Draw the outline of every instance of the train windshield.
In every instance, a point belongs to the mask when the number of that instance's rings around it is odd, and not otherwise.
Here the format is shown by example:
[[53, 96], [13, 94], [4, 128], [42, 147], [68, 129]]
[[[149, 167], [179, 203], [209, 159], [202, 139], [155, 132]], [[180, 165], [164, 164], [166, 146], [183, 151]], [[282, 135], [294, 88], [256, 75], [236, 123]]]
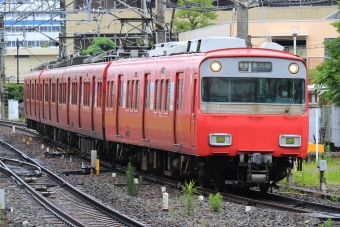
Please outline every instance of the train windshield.
[[202, 102], [212, 102], [235, 103], [264, 103], [301, 104], [305, 103], [305, 79], [271, 78], [260, 78], [220, 77], [203, 77], [201, 83], [201, 98]]

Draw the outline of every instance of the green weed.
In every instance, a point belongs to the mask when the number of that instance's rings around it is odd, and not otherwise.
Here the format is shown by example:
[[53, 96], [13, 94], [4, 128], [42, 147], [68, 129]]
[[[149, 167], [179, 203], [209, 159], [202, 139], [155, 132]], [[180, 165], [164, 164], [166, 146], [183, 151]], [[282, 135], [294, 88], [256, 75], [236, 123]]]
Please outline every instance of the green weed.
[[142, 182], [142, 178], [140, 175], [138, 182], [138, 184], [135, 183], [131, 163], [128, 163], [128, 169], [126, 173], [127, 191], [128, 195], [137, 197], [139, 193], [139, 190], [141, 186]]
[[326, 220], [325, 223], [320, 225], [320, 227], [332, 227], [333, 226], [332, 223], [332, 218], [331, 220], [330, 218]]
[[220, 193], [216, 193], [215, 195], [211, 194], [209, 196], [209, 200], [211, 208], [214, 212], [219, 212], [222, 206], [222, 197]]
[[185, 212], [188, 216], [192, 216], [194, 213], [194, 196], [199, 194], [197, 190], [198, 189], [194, 187], [195, 183], [195, 181], [190, 181], [188, 184], [185, 180], [184, 186], [182, 187], [182, 191], [184, 194], [182, 197], [185, 210]]

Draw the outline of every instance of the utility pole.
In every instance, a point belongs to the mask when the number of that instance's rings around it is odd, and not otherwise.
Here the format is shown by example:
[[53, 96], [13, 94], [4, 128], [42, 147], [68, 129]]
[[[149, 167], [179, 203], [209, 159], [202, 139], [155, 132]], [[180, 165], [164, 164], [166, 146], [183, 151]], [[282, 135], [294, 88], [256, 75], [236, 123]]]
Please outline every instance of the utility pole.
[[[146, 31], [147, 27], [147, 23], [144, 21], [143, 20], [142, 26], [143, 32], [144, 30], [143, 39], [143, 43], [144, 45], [142, 46], [148, 46], [148, 36], [145, 31]], [[142, 0], [142, 9], [143, 15], [146, 19], [147, 17], [147, 9], [146, 0]]]
[[[66, 37], [65, 39], [66, 33], [66, 15], [65, 13], [61, 13], [60, 16], [60, 25], [59, 42], [59, 61], [60, 61], [67, 58], [66, 43]], [[65, 12], [66, 8], [65, 0], [60, 0], [60, 10]]]
[[6, 45], [4, 37], [5, 36], [4, 19], [4, 15], [6, 14], [0, 14], [0, 86], [1, 106], [1, 114], [0, 118], [3, 119], [5, 118], [5, 59]]
[[240, 0], [236, 1], [237, 0], [233, 1], [237, 4], [237, 37], [247, 40], [246, 41], [248, 45], [250, 42], [250, 40], [248, 40], [248, 10], [249, 4], [248, 0]]
[[18, 37], [16, 42], [17, 52], [17, 56], [16, 54], [17, 60], [17, 84], [19, 84], [19, 40]]
[[157, 44], [160, 43], [165, 43], [167, 39], [166, 38], [167, 35], [165, 29], [165, 17], [166, 5], [161, 3], [160, 0], [156, 0], [157, 19], [162, 26], [156, 25], [157, 27], [156, 36], [156, 40]]

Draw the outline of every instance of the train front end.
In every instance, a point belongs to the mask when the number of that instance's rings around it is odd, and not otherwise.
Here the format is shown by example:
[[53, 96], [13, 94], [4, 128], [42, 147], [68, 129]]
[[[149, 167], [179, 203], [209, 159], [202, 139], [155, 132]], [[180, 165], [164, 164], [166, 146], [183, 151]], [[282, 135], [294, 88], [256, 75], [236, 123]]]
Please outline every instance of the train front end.
[[200, 179], [209, 173], [220, 176], [216, 181], [222, 184], [228, 179], [243, 185], [259, 184], [266, 189], [271, 183], [281, 181], [286, 175], [287, 170], [296, 159], [301, 170], [301, 158], [306, 157], [307, 152], [309, 128], [307, 78], [307, 71], [305, 63], [302, 59], [289, 53], [276, 50], [253, 48], [241, 48], [237, 49], [227, 49], [208, 52], [200, 67], [199, 109], [197, 115], [197, 146], [200, 156], [206, 156], [206, 161], [201, 170]]

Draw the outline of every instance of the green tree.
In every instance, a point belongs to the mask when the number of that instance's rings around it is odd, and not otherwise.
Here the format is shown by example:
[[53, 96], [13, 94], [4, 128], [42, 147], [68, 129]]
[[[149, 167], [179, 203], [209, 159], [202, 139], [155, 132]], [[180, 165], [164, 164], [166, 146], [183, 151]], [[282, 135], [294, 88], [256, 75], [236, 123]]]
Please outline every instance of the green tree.
[[104, 51], [112, 50], [115, 49], [115, 44], [111, 39], [102, 37], [97, 37], [95, 38], [94, 38], [91, 45], [85, 50], [80, 51], [80, 55], [87, 55]]
[[[179, 0], [177, 4], [180, 5], [187, 5], [192, 10], [179, 10], [175, 15], [174, 22], [173, 22], [175, 29], [176, 33], [188, 31], [209, 26], [214, 25], [214, 23], [209, 22], [217, 18], [217, 16], [216, 12], [208, 12], [209, 8], [215, 7], [212, 4], [213, 0], [190, 0], [186, 1], [182, 0]], [[208, 9], [205, 12], [204, 9]], [[188, 3], [193, 3], [189, 5], [188, 4]]]
[[4, 86], [6, 86], [7, 94], [8, 99], [13, 99], [18, 100], [19, 103], [23, 102], [23, 95], [24, 85], [22, 84], [10, 83], [8, 83]]
[[[322, 64], [317, 67], [319, 74], [315, 76], [313, 82], [318, 85], [319, 88], [326, 87], [328, 91], [323, 94], [323, 98], [328, 101], [340, 107], [340, 37], [332, 40], [326, 40], [324, 43], [326, 49], [327, 47], [329, 56]], [[336, 29], [340, 34], [340, 20], [331, 24], [336, 28]], [[338, 1], [338, 7], [340, 7], [340, 1]]]

